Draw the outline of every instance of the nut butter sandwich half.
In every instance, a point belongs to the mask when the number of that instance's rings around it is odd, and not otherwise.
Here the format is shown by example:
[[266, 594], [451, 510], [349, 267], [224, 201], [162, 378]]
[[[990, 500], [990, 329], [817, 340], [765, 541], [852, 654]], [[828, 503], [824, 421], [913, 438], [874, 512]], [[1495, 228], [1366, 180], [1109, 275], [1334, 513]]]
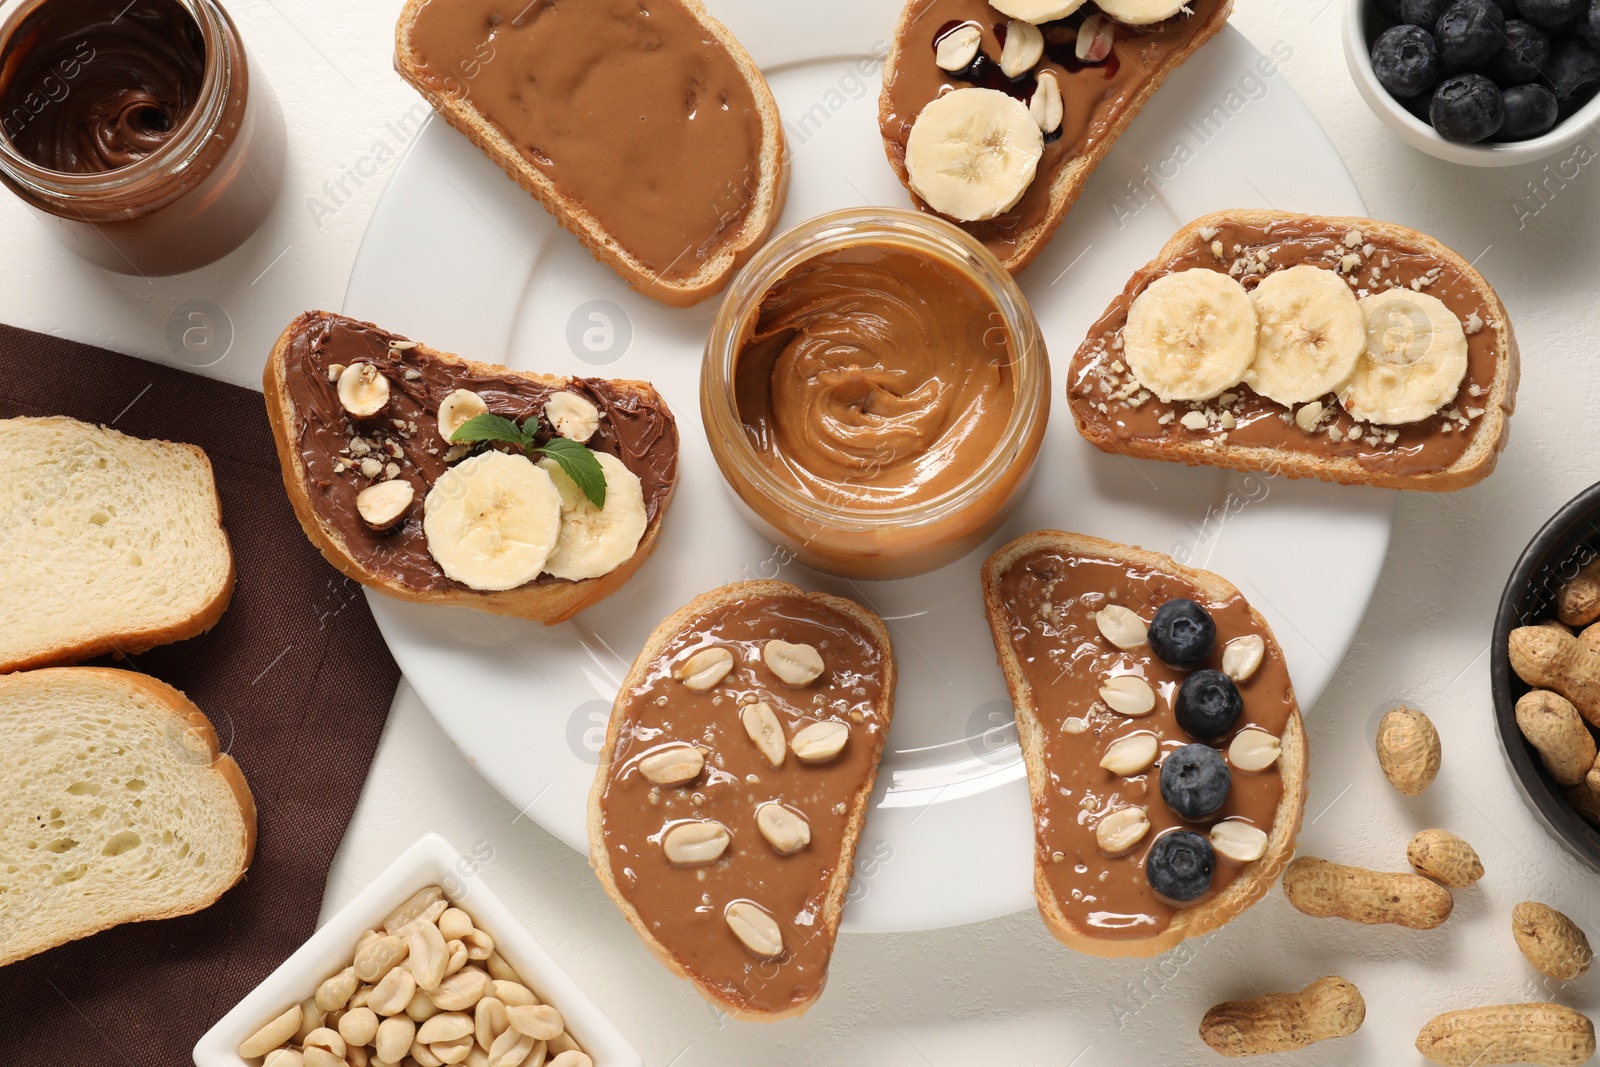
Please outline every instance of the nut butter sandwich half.
[[880, 617], [853, 602], [774, 581], [736, 583], [701, 595], [656, 627], [619, 690], [588, 804], [589, 856], [603, 887], [657, 958], [719, 1009], [744, 1020], [774, 1021], [806, 1012], [822, 992], [849, 885], [852, 865], [893, 711], [896, 670], [888, 633]]
[[529, 3], [525, 0], [407, 0], [396, 30], [395, 68], [441, 116], [507, 172], [598, 258], [642, 294], [672, 306], [690, 306], [723, 289], [734, 272], [765, 242], [783, 208], [788, 170], [782, 123], [769, 85], [743, 46], [695, 0], [585, 0], [579, 3]]
[[918, 208], [944, 216], [983, 242], [1012, 273], [1019, 273], [1038, 256], [1112, 146], [1169, 75], [1227, 23], [1233, 0], [1112, 0], [1092, 5], [1080, 0], [909, 0], [903, 8], [885, 66], [878, 120], [888, 159]]
[[678, 439], [675, 421], [665, 401], [649, 383], [526, 373], [433, 350], [367, 323], [326, 312], [308, 312], [293, 320], [273, 348], [264, 376], [265, 399], [289, 497], [302, 527], [328, 560], [346, 575], [387, 595], [416, 602], [460, 605], [549, 623], [562, 622], [613, 593], [641, 566], [654, 547], [677, 480]]
[[1137, 457], [1399, 489], [1450, 491], [1475, 484], [1491, 474], [1507, 442], [1519, 374], [1518, 349], [1507, 312], [1495, 291], [1471, 264], [1435, 240], [1405, 227], [1363, 218], [1309, 216], [1262, 210], [1230, 210], [1202, 217], [1182, 228], [1111, 304], [1072, 359], [1067, 392], [1078, 432], [1102, 451]]
[[986, 612], [1013, 703], [1030, 786], [1035, 830], [1035, 893], [1045, 925], [1058, 940], [1076, 950], [1101, 957], [1148, 957], [1167, 952], [1186, 939], [1215, 931], [1266, 895], [1293, 852], [1306, 797], [1308, 745], [1284, 657], [1268, 625], [1234, 586], [1215, 574], [1182, 566], [1167, 556], [1078, 534], [1042, 530], [1017, 539], [990, 556], [981, 573]]

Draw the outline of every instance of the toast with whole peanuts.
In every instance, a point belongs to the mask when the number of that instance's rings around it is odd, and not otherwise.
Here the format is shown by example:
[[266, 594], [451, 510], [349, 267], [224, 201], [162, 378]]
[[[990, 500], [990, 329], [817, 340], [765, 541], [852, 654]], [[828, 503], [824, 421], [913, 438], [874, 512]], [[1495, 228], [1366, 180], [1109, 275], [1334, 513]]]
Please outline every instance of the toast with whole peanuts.
[[1507, 443], [1519, 374], [1518, 350], [1506, 308], [1475, 267], [1436, 240], [1402, 226], [1363, 218], [1310, 216], [1260, 210], [1234, 210], [1207, 215], [1182, 228], [1112, 303], [1074, 356], [1066, 389], [1079, 433], [1101, 450], [1134, 457], [1392, 488], [1445, 491], [1471, 486], [1489, 475]]
[[549, 623], [562, 621], [617, 591], [653, 550], [676, 483], [679, 444], [675, 421], [663, 398], [645, 382], [540, 375], [468, 360], [426, 347], [367, 323], [326, 312], [307, 312], [286, 327], [269, 357], [264, 378], [265, 399], [288, 494], [303, 529], [330, 562], [347, 576], [382, 593], [414, 602], [457, 605]]
[[654, 955], [718, 1008], [742, 1020], [771, 1021], [800, 1015], [821, 995], [849, 886], [854, 856], [893, 712], [896, 670], [888, 633], [880, 617], [853, 602], [774, 581], [739, 582], [701, 595], [663, 622], [649, 637], [617, 695], [589, 802], [590, 861], [606, 891]]
[[1231, 584], [1215, 574], [1179, 565], [1167, 556], [1078, 534], [1044, 531], [1023, 535], [991, 555], [981, 572], [985, 608], [1016, 715], [1032, 800], [1036, 843], [1034, 890], [1045, 925], [1059, 941], [1079, 951], [1102, 957], [1155, 956], [1224, 925], [1267, 894], [1292, 853], [1305, 802], [1308, 759], [1306, 737], [1283, 654], [1267, 623]]

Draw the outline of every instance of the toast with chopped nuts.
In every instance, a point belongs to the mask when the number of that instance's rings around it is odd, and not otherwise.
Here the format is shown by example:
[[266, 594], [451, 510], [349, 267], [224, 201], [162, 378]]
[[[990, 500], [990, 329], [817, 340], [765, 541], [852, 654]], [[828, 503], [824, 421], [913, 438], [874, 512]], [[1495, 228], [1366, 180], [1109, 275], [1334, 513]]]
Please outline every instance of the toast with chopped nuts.
[[[677, 481], [678, 439], [675, 419], [662, 396], [646, 382], [543, 375], [470, 360], [416, 343], [368, 323], [326, 312], [306, 312], [287, 327], [272, 349], [264, 373], [265, 400], [288, 495], [302, 528], [328, 561], [350, 578], [388, 596], [421, 603], [457, 605], [551, 624], [563, 621], [614, 593], [639, 569], [654, 548]], [[574, 581], [545, 572], [516, 588], [477, 589], [449, 577], [431, 551], [425, 524], [428, 493], [474, 452], [472, 446], [447, 442], [439, 426], [441, 404], [459, 389], [477, 393], [489, 413], [540, 426], [539, 434], [554, 438], [548, 403], [552, 396], [576, 395], [598, 413], [597, 427], [585, 442], [592, 451], [613, 457], [640, 479], [646, 522], [633, 554], [607, 573]], [[355, 417], [342, 406], [339, 379], [345, 367], [370, 363], [384, 383], [389, 400], [371, 417]], [[375, 529], [358, 513], [363, 490], [397, 480], [413, 487], [409, 502], [386, 528]]]
[[[1063, 944], [1086, 954], [1110, 958], [1157, 956], [1192, 938], [1215, 931], [1265, 896], [1292, 855], [1307, 795], [1308, 743], [1280, 649], [1267, 623], [1232, 584], [1215, 574], [1181, 565], [1165, 555], [1070, 532], [1039, 531], [1018, 538], [991, 555], [981, 571], [984, 602], [999, 661], [1015, 708], [1019, 740], [1027, 771], [1036, 827], [1035, 896], [1047, 929]], [[1243, 696], [1243, 712], [1228, 733], [1204, 743], [1222, 747], [1232, 774], [1227, 805], [1195, 822], [1164, 806], [1159, 772], [1173, 745], [1199, 741], [1175, 721], [1175, 695], [1155, 695], [1153, 710], [1112, 708], [1097, 667], [1144, 676], [1163, 667], [1143, 634], [1160, 604], [1140, 602], [1151, 576], [1229, 620], [1245, 623], [1244, 633], [1217, 624], [1214, 650], [1193, 668], [1231, 667], [1224, 648], [1231, 639], [1258, 634], [1263, 640], [1259, 662], [1237, 684]], [[1226, 862], [1232, 879], [1185, 905], [1163, 898], [1147, 883], [1146, 864], [1155, 842], [1177, 829], [1206, 833], [1209, 821], [1241, 818], [1271, 792], [1240, 796], [1275, 772], [1279, 794], [1259, 857], [1238, 865], [1227, 859], [1215, 832], [1218, 870]], [[1086, 700], [1067, 706], [1061, 694], [1035, 692], [1044, 676], [1031, 677], [1015, 642], [1036, 620], [1016, 618], [1007, 598], [1007, 576], [1019, 565], [1026, 582], [1045, 582], [1037, 561], [1046, 556], [1106, 567], [1118, 577], [1113, 588], [1076, 594], [1050, 586], [1040, 607], [1051, 617], [1038, 625], [1045, 638], [1070, 648], [1070, 667], [1060, 675], [1085, 678]], [[1164, 928], [1136, 925], [1139, 935], [1097, 933], [1067, 913], [1072, 908], [1119, 912], [1119, 899], [1105, 896], [1091, 907], [1059, 891], [1051, 876], [1081, 864], [1106, 869], [1109, 880], [1092, 880], [1089, 893], [1122, 893], [1130, 916], [1151, 896], [1173, 909]], [[1151, 829], [1119, 853], [1107, 854], [1095, 821], [1129, 807], [1147, 808]], [[1155, 732], [1162, 743], [1144, 772], [1106, 765], [1119, 731]], [[1282, 717], [1275, 762], [1245, 765], [1239, 736], [1256, 731], [1269, 715]], [[1131, 633], [1117, 633], [1099, 622], [1097, 607], [1123, 606], [1143, 618]], [[1063, 826], [1093, 835], [1087, 841], [1062, 839]], [[1065, 804], [1072, 816], [1051, 821], [1051, 804]], [[1107, 781], [1085, 779], [1103, 770]]]
[[[1229, 210], [1201, 217], [1178, 231], [1149, 264], [1136, 273], [1093, 328], [1071, 362], [1068, 399], [1079, 432], [1100, 450], [1133, 457], [1398, 489], [1449, 491], [1473, 485], [1490, 475], [1507, 443], [1519, 375], [1519, 353], [1509, 316], [1495, 290], [1469, 262], [1434, 239], [1403, 226], [1363, 218], [1313, 216], [1263, 210]], [[1254, 294], [1265, 280], [1290, 267], [1318, 266], [1344, 280], [1361, 301], [1398, 289], [1438, 298], [1458, 318], [1467, 346], [1467, 368], [1456, 393], [1430, 415], [1407, 422], [1360, 422], [1341, 406], [1349, 381], [1308, 402], [1277, 403], [1241, 381], [1212, 399], [1163, 401], [1130, 367], [1123, 338], [1135, 303], [1156, 282], [1181, 271], [1207, 269], [1233, 277]], [[1404, 328], [1411, 319], [1422, 325], [1425, 315], [1407, 310], [1397, 321]]]

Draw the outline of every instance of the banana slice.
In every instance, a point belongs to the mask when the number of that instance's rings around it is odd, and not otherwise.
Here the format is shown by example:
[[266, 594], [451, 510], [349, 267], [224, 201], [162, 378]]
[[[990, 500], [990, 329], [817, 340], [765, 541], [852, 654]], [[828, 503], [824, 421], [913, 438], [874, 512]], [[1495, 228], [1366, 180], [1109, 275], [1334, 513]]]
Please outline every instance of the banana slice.
[[632, 557], [647, 528], [648, 520], [641, 481], [621, 460], [607, 453], [596, 452], [606, 483], [605, 506], [597, 509], [552, 458], [539, 463], [548, 473], [561, 498], [560, 533], [555, 547], [543, 569], [557, 578], [580, 580], [605, 575]]
[[1468, 345], [1462, 325], [1448, 307], [1435, 297], [1407, 289], [1392, 289], [1358, 301], [1365, 318], [1366, 346], [1340, 397], [1340, 404], [1356, 420], [1386, 425], [1400, 425], [1424, 420], [1455, 399], [1468, 370]]
[[1067, 17], [1079, 9], [1087, 0], [991, 0], [990, 6], [1006, 16], [1035, 24], [1039, 24]]
[[1191, 0], [1099, 0], [1098, 6], [1105, 14], [1118, 21], [1128, 25], [1147, 25], [1163, 21], [1179, 13]]
[[1043, 136], [1025, 104], [996, 89], [964, 88], [947, 93], [926, 105], [915, 121], [907, 141], [905, 161], [912, 189], [938, 213], [962, 221], [984, 221], [1006, 212], [1020, 200], [1035, 177], [1043, 149]]
[[1256, 354], [1257, 315], [1249, 295], [1237, 281], [1221, 272], [1197, 268], [1159, 277], [1133, 301], [1123, 333], [1125, 361], [1138, 381], [1165, 402], [1211, 399], [1240, 382]]
[[423, 526], [429, 552], [448, 577], [478, 591], [500, 591], [516, 588], [537, 578], [556, 546], [561, 527], [561, 496], [548, 473], [524, 457], [490, 450], [468, 459], [443, 473], [425, 498]]
[[1304, 403], [1337, 391], [1347, 381], [1366, 345], [1365, 318], [1351, 287], [1335, 272], [1305, 264], [1267, 275], [1251, 294], [1259, 324], [1256, 356], [1243, 381], [1258, 393], [1286, 407]]

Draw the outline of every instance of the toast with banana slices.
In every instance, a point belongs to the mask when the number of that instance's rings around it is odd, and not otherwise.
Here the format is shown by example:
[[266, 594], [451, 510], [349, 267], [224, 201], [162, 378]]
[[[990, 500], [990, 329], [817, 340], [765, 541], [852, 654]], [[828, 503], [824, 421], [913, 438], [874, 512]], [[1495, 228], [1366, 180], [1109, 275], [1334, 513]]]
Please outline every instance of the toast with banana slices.
[[1507, 442], [1519, 374], [1518, 350], [1508, 313], [1492, 287], [1470, 263], [1434, 239], [1402, 226], [1363, 218], [1310, 216], [1263, 210], [1235, 210], [1207, 215], [1182, 228], [1108, 307], [1072, 360], [1067, 389], [1079, 433], [1103, 451], [1129, 456], [1399, 489], [1447, 491], [1475, 484], [1490, 474]]
[[615, 592], [640, 567], [655, 545], [676, 483], [679, 436], [666, 401], [648, 383], [532, 374], [439, 352], [364, 322], [326, 312], [308, 312], [295, 319], [280, 336], [267, 363], [263, 388], [288, 495], [303, 529], [331, 563], [349, 577], [390, 596], [423, 603], [453, 604], [550, 623], [562, 621]]

